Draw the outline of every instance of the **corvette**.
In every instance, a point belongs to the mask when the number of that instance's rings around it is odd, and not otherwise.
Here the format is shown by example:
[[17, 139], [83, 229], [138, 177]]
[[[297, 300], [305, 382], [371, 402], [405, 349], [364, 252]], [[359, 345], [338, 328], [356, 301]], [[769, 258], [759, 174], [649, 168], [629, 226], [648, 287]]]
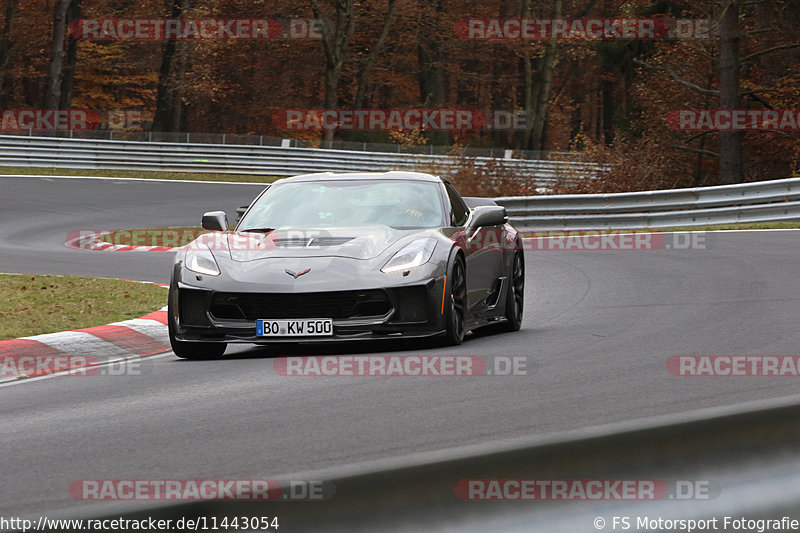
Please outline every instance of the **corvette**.
[[434, 337], [444, 344], [460, 345], [466, 333], [486, 326], [501, 331], [519, 331], [523, 315], [525, 271], [523, 249], [519, 233], [509, 224], [505, 209], [488, 199], [462, 198], [446, 179], [415, 172], [312, 174], [278, 180], [264, 190], [252, 203], [231, 232], [224, 211], [204, 213], [201, 226], [208, 231], [176, 254], [169, 288], [168, 323], [172, 349], [179, 358], [203, 359], [221, 357], [229, 343], [273, 344]]

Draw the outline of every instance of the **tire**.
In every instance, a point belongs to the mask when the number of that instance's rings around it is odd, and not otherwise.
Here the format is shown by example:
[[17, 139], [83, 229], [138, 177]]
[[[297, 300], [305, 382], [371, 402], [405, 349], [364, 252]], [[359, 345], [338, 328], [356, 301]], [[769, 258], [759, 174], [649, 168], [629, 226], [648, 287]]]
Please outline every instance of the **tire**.
[[524, 307], [524, 295], [525, 273], [524, 258], [522, 250], [517, 250], [514, 255], [512, 262], [511, 274], [507, 286], [507, 290], [504, 314], [506, 321], [496, 325], [496, 331], [511, 332], [520, 330], [522, 322]]
[[187, 342], [176, 339], [175, 334], [176, 326], [173, 312], [174, 290], [177, 290], [172, 283], [169, 290], [168, 311], [168, 325], [169, 339], [172, 350], [178, 357], [191, 360], [207, 360], [218, 359], [223, 355], [227, 347], [227, 343], [191, 342]]
[[443, 338], [443, 345], [451, 346], [462, 344], [465, 335], [466, 313], [466, 271], [464, 261], [460, 256], [456, 256], [450, 274], [447, 279], [450, 289], [446, 303], [447, 310], [445, 320], [446, 332]]

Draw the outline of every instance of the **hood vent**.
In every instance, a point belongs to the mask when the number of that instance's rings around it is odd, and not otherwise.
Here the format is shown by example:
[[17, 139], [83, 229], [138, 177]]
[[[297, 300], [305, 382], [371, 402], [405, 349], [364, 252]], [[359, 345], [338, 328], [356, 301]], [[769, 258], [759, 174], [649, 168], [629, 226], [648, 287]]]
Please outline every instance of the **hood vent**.
[[274, 239], [273, 244], [276, 248], [313, 248], [335, 246], [342, 245], [354, 239], [354, 237], [311, 237], [307, 238], [291, 237]]

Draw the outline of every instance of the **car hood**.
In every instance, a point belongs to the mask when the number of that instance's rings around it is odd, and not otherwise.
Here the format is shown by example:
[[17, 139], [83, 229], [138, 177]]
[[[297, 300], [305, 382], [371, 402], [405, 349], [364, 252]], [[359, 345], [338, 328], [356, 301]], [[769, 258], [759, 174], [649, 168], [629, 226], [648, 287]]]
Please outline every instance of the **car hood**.
[[327, 257], [340, 257], [365, 260], [375, 258], [399, 240], [407, 236], [419, 233], [420, 229], [397, 229], [383, 226], [372, 228], [353, 228], [304, 230], [298, 229], [285, 230], [281, 229], [268, 232], [231, 232], [226, 234], [225, 242], [233, 261], [246, 262], [271, 258]]

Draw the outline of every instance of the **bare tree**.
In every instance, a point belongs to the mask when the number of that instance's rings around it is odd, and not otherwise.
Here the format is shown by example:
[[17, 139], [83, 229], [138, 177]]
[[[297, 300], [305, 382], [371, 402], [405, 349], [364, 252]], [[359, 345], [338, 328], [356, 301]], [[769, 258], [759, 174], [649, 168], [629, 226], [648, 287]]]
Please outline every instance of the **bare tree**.
[[61, 100], [61, 91], [64, 74], [64, 63], [67, 52], [66, 49], [66, 40], [68, 20], [68, 12], [73, 0], [56, 0], [53, 21], [54, 19], [53, 34], [51, 52], [46, 89], [44, 107], [47, 109], [55, 109], [59, 108]]
[[[446, 101], [447, 70], [444, 68], [447, 62], [443, 44], [441, 40], [442, 34], [437, 29], [438, 20], [445, 11], [444, 0], [420, 0], [420, 4], [423, 8], [417, 27], [417, 52], [419, 68], [418, 81], [423, 107], [430, 108], [436, 108]], [[431, 144], [436, 145], [446, 145], [449, 140], [448, 132], [436, 131], [428, 133]], [[432, 10], [435, 16], [427, 16]]]
[[[175, 132], [181, 129], [183, 105], [182, 81], [184, 68], [184, 63], [178, 56], [177, 42], [173, 39], [166, 39], [162, 45], [162, 57], [157, 87], [156, 104], [156, 109], [151, 127], [152, 131]], [[176, 19], [181, 17], [186, 7], [186, 0], [165, 0], [164, 10], [168, 18]]]
[[5, 7], [3, 26], [0, 30], [0, 105], [3, 105], [3, 86], [5, 70], [8, 64], [13, 42], [11, 37], [13, 29], [13, 22], [16, 9], [20, 0], [8, 0]]
[[[355, 0], [328, 0], [334, 11], [333, 21], [329, 23], [325, 11], [320, 4], [320, 0], [310, 0], [315, 18], [325, 20], [323, 37], [322, 41], [326, 59], [324, 109], [337, 109], [339, 100], [338, 89], [346, 54], [355, 28]], [[324, 130], [324, 140], [333, 140], [334, 130]]]
[[[528, 127], [525, 132], [524, 146], [529, 149], [540, 150], [544, 149], [545, 133], [545, 127], [549, 110], [549, 102], [552, 91], [553, 74], [557, 52], [557, 42], [553, 38], [545, 42], [543, 54], [537, 59], [537, 68], [534, 76], [531, 57], [524, 57], [523, 62], [524, 95]], [[553, 0], [551, 16], [554, 20], [562, 17], [563, 9], [563, 0]], [[522, 9], [522, 17], [527, 19], [530, 15], [530, 0], [523, 0]]]
[[[766, 105], [764, 100], [757, 95], [757, 90], [742, 91], [740, 85], [742, 62], [780, 50], [800, 47], [800, 43], [785, 43], [751, 53], [740, 59], [740, 41], [742, 36], [739, 19], [742, 0], [717, 0], [721, 12], [718, 23], [719, 39], [719, 89], [701, 87], [681, 77], [670, 67], [653, 65], [638, 59], [633, 59], [636, 63], [650, 69], [664, 71], [675, 81], [699, 94], [718, 98], [720, 109], [740, 109], [743, 94]], [[716, 157], [719, 161], [719, 175], [717, 181], [720, 185], [744, 182], [743, 147], [744, 131], [719, 131], [719, 152], [676, 144], [676, 148], [707, 157]], [[699, 139], [705, 142], [705, 135], [693, 135], [688, 141]]]
[[[62, 78], [59, 101], [59, 108], [64, 109], [71, 107], [72, 94], [77, 57], [78, 41], [71, 33], [67, 38], [65, 59], [62, 68]], [[66, 23], [68, 27], [72, 21], [80, 18], [80, 8], [81, 0], [72, 0], [67, 12], [67, 16]]]
[[354, 101], [353, 108], [360, 109], [363, 105], [366, 93], [367, 82], [376, 60], [383, 48], [390, 29], [394, 20], [399, 2], [396, 0], [388, 0], [388, 9], [385, 20], [378, 37], [375, 42], [369, 49], [368, 54], [366, 59], [359, 69], [357, 79], [357, 92]]
[[[739, 6], [740, 0], [720, 0], [721, 13], [719, 29], [720, 65], [720, 108], [725, 109], [738, 109], [740, 105], [740, 72], [739, 49], [740, 40], [739, 19]], [[744, 133], [737, 131], [724, 131], [719, 133], [720, 145], [719, 162], [720, 166], [719, 183], [724, 184], [739, 183], [744, 181], [744, 176], [742, 154], [742, 144]]]

